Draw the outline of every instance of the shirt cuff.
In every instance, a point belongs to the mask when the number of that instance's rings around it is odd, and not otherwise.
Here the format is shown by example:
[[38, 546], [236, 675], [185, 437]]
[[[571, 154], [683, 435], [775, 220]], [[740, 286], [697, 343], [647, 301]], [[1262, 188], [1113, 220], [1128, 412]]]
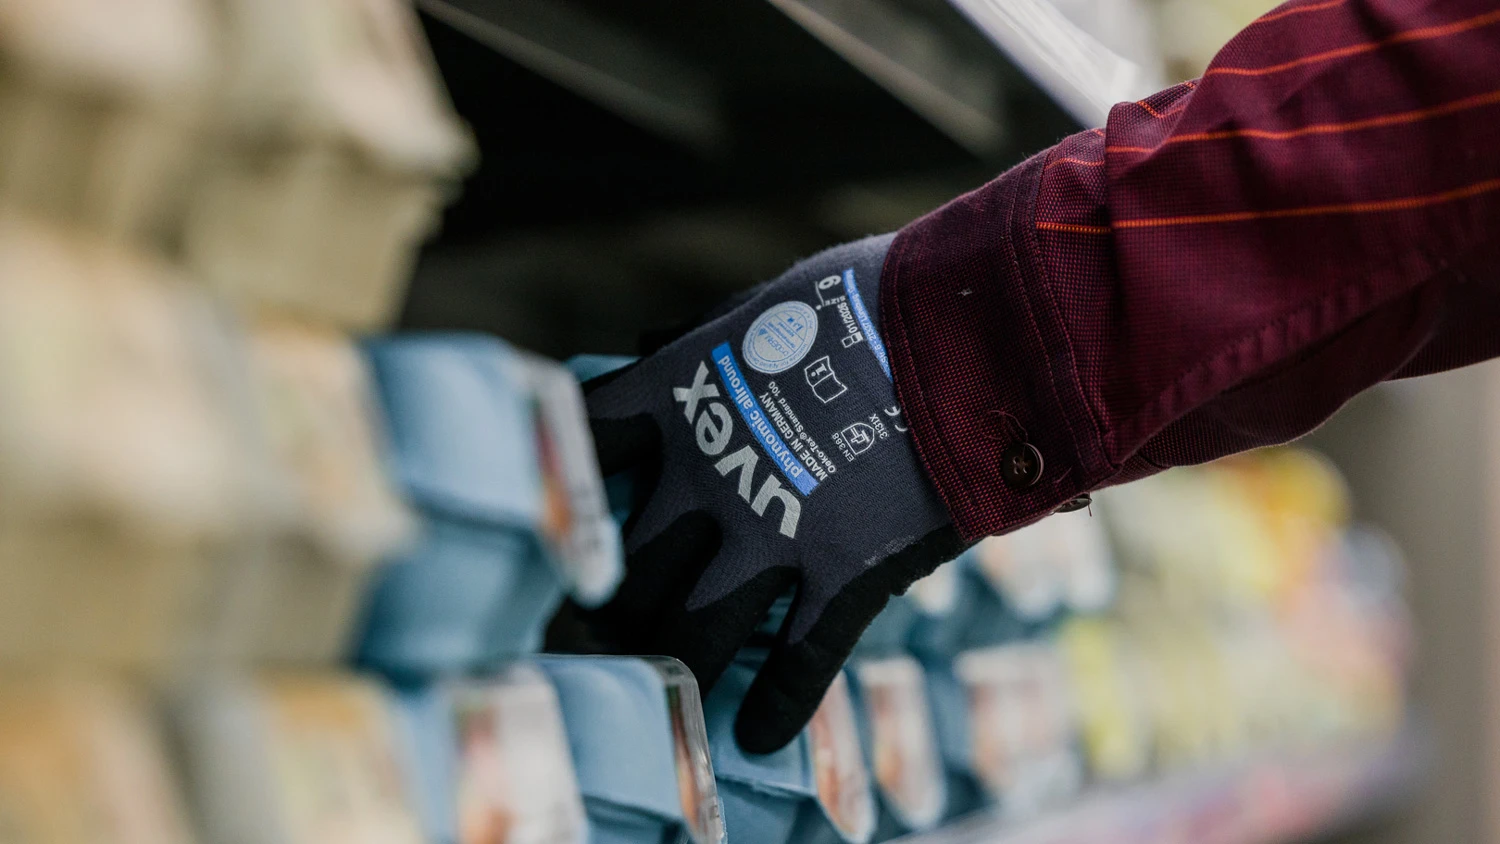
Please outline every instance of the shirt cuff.
[[1044, 517], [1088, 490], [1090, 483], [1113, 474], [1105, 459], [1097, 426], [1083, 397], [1067, 333], [1041, 268], [1034, 209], [1046, 158], [1045, 152], [903, 228], [896, 238], [882, 268], [881, 313], [898, 397], [922, 461], [961, 534], [968, 540], [1006, 532]]

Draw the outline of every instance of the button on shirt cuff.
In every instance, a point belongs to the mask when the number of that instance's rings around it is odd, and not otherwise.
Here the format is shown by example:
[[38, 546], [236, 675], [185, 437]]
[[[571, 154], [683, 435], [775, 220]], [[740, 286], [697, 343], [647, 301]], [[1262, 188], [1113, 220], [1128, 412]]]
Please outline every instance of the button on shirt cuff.
[[1099, 434], [1083, 398], [1063, 324], [1042, 274], [1035, 234], [1035, 201], [1045, 157], [1040, 155], [905, 227], [895, 240], [882, 269], [881, 315], [899, 398], [925, 466], [965, 539], [1006, 532], [1042, 518], [1088, 491], [1088, 483], [1114, 474], [1103, 457]]

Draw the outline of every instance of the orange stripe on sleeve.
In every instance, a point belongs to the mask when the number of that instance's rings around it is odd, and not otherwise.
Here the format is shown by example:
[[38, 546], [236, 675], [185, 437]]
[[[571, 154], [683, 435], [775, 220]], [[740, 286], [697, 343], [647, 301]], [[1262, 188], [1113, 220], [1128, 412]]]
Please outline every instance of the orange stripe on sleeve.
[[1108, 146], [1106, 152], [1139, 153], [1150, 153], [1171, 144], [1204, 142], [1236, 138], [1249, 138], [1267, 140], [1286, 140], [1315, 135], [1328, 135], [1416, 123], [1473, 109], [1500, 104], [1500, 89], [1431, 107], [1341, 123], [1316, 124], [1289, 130], [1239, 129], [1178, 135], [1168, 138], [1158, 147]]
[[1174, 115], [1186, 109], [1187, 105], [1179, 105], [1165, 112], [1159, 112], [1147, 102], [1143, 100], [1135, 103], [1155, 118], [1160, 119]]
[[1336, 49], [1267, 67], [1255, 68], [1240, 68], [1226, 67], [1210, 68], [1204, 75], [1262, 76], [1301, 66], [1375, 51], [1387, 46], [1440, 38], [1461, 33], [1488, 26], [1500, 21], [1500, 9], [1470, 18], [1443, 25], [1415, 29], [1400, 33], [1382, 40]]
[[1182, 135], [1170, 138], [1163, 144], [1186, 143], [1240, 137], [1273, 140], [1284, 140], [1312, 135], [1337, 134], [1368, 129], [1410, 124], [1500, 103], [1500, 89], [1431, 107], [1342, 123], [1315, 124], [1296, 129], [1279, 131], [1251, 129], [1230, 130]]
[[1073, 157], [1063, 157], [1048, 163], [1044, 169], [1049, 170], [1062, 164], [1069, 163], [1086, 167], [1094, 167], [1103, 166], [1108, 162], [1104, 161], [1093, 161], [1085, 160]]
[[1112, 230], [1106, 226], [1095, 226], [1043, 221], [1037, 223], [1036, 228], [1043, 231], [1105, 235], [1110, 234]]
[[1037, 230], [1099, 235], [1109, 234], [1113, 231], [1195, 225], [1244, 222], [1256, 220], [1381, 213], [1414, 210], [1467, 199], [1500, 191], [1500, 178], [1478, 182], [1458, 189], [1430, 195], [1364, 202], [1301, 207], [1297, 208], [1127, 220], [1116, 221], [1110, 226], [1096, 226], [1044, 221], [1036, 223]]
[[1335, 204], [1284, 209], [1128, 220], [1116, 221], [1112, 228], [1122, 230], [1237, 222], [1265, 219], [1279, 219], [1341, 215], [1380, 213], [1414, 210], [1471, 198], [1500, 190], [1500, 178], [1478, 182], [1458, 189], [1430, 195], [1355, 203]]

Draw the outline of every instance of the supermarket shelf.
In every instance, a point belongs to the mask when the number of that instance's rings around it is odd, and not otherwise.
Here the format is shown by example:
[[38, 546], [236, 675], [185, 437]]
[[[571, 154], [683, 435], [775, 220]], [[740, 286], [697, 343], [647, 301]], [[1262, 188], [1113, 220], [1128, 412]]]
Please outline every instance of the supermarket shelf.
[[1396, 809], [1416, 791], [1426, 767], [1427, 749], [1422, 730], [1410, 727], [1393, 741], [1340, 746], [1317, 753], [1288, 754], [1217, 770], [1177, 776], [1162, 782], [1097, 792], [1063, 810], [1019, 824], [991, 811], [936, 830], [899, 839], [900, 844], [1202, 844], [1292, 844], [1319, 839]]
[[1047, 0], [951, 0], [979, 28], [1039, 85], [1085, 126], [1102, 126], [1114, 103], [1146, 97], [1164, 85], [1157, 56], [1143, 65], [1123, 56], [1072, 21]]
[[502, 4], [477, 0], [417, 0], [420, 9], [523, 66], [631, 122], [700, 150], [712, 150], [724, 145], [728, 129], [720, 111], [714, 79], [690, 63], [678, 60], [648, 39], [639, 37], [584, 9], [551, 0], [511, 0]]
[[988, 57], [964, 50], [962, 42], [944, 38], [944, 32], [899, 5], [878, 0], [769, 0], [776, 7], [827, 46], [964, 147], [982, 158], [993, 154], [1004, 140], [1005, 131], [999, 80]]

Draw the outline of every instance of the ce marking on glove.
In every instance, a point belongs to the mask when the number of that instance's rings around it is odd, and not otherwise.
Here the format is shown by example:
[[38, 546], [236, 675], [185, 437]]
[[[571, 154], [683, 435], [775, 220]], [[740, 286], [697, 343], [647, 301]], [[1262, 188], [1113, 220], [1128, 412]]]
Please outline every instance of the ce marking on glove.
[[883, 414], [892, 420], [891, 425], [894, 430], [901, 433], [905, 433], [909, 432], [909, 428], [902, 423], [903, 417], [903, 412], [899, 406], [892, 406], [883, 410]]

